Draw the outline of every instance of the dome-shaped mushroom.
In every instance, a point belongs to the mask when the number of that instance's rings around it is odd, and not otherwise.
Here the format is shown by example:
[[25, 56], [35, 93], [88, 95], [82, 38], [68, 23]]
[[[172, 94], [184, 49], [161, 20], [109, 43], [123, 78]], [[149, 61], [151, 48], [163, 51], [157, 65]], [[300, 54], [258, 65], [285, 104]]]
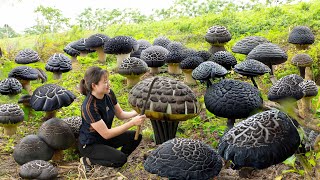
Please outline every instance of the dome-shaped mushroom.
[[137, 42], [139, 46], [138, 50], [135, 51], [130, 54], [130, 57], [133, 57], [140, 58], [141, 52], [151, 46], [153, 45], [148, 41], [143, 39], [139, 39], [141, 40], [137, 40]]
[[66, 122], [69, 126], [71, 129], [73, 133], [76, 138], [79, 136], [80, 127], [82, 123], [82, 118], [79, 116], [70, 116], [72, 117], [64, 118], [63, 117], [62, 121]]
[[71, 47], [70, 44], [72, 44], [72, 42], [68, 44], [64, 47], [63, 51], [72, 57], [71, 60], [72, 62], [76, 62], [77, 60], [77, 56], [81, 55], [80, 54], [80, 51], [77, 50]]
[[314, 35], [310, 29], [309, 27], [305, 26], [297, 26], [293, 28], [289, 35], [288, 42], [295, 45], [297, 49], [306, 49], [310, 46], [309, 45], [313, 44], [315, 40], [315, 36]]
[[225, 69], [230, 70], [237, 64], [237, 60], [236, 59], [230, 52], [224, 51], [219, 51], [213, 54], [213, 59], [211, 60], [219, 64], [225, 68]]
[[106, 54], [104, 52], [104, 46], [105, 42], [109, 40], [111, 38], [106, 35], [102, 34], [94, 34], [92, 35], [86, 39], [85, 43], [85, 47], [89, 49], [95, 50], [97, 53], [98, 57], [98, 61], [101, 63], [105, 63], [106, 59]]
[[163, 36], [158, 36], [160, 37], [155, 38], [153, 44], [153, 46], [161, 46], [165, 48], [167, 48], [168, 44], [171, 42], [168, 38]]
[[150, 72], [154, 74], [158, 74], [159, 72], [159, 67], [163, 66], [165, 64], [165, 60], [167, 55], [169, 52], [167, 49], [161, 46], [151, 46], [146, 49], [142, 51], [140, 56], [142, 60], [146, 62], [148, 66], [151, 70]]
[[224, 79], [219, 82], [214, 84], [208, 88], [205, 94], [204, 99], [206, 107], [209, 111], [217, 116], [228, 118], [228, 122], [227, 125], [229, 129], [232, 128], [235, 122], [235, 119], [240, 118], [245, 118], [249, 116], [253, 111], [261, 107], [262, 103], [262, 99], [259, 94], [259, 90], [250, 84], [245, 82], [234, 80], [228, 79]]
[[80, 52], [80, 56], [85, 56], [89, 53], [96, 51], [91, 49], [90, 49], [85, 46], [86, 38], [82, 38], [76, 41], [74, 41], [70, 43], [70, 47]]
[[169, 52], [166, 56], [165, 61], [168, 65], [168, 73], [171, 74], [175, 74], [175, 75], [183, 73], [182, 72], [182, 71], [180, 67], [180, 63], [183, 59], [184, 55], [182, 51], [183, 50], [179, 50], [177, 51], [169, 51]]
[[[159, 79], [155, 81], [150, 95], [150, 99], [147, 103], [145, 114], [151, 120], [156, 139], [156, 143], [159, 144], [167, 140], [174, 138], [175, 136], [179, 121], [183, 121], [194, 117], [198, 115], [199, 111], [199, 104], [194, 93], [188, 86], [181, 82], [170, 78], [164, 77], [158, 77]], [[146, 99], [150, 84], [154, 78], [149, 78], [139, 82], [133, 87], [129, 93], [129, 102], [132, 107], [138, 112], [140, 112]]]
[[[307, 54], [303, 53], [304, 54], [297, 54], [292, 58], [291, 63], [292, 64], [298, 67], [300, 72], [300, 76], [305, 79], [306, 78], [310, 80], [312, 79], [312, 72], [310, 67], [312, 66], [313, 61], [311, 57]], [[306, 73], [309, 76], [305, 77]]]
[[232, 48], [232, 52], [236, 53], [245, 54], [243, 55], [248, 55], [252, 49], [253, 49], [258, 45], [265, 43], [271, 43], [268, 40], [263, 37], [257, 36], [250, 36], [246, 37], [237, 42], [236, 43]]
[[213, 56], [213, 54], [205, 50], [201, 50], [197, 52], [197, 56], [198, 56], [202, 57], [204, 61], [207, 61], [212, 60]]
[[24, 113], [22, 109], [16, 104], [3, 104], [1, 105], [0, 106], [0, 126], [4, 127], [4, 134], [10, 136], [16, 133], [17, 127], [24, 119]]
[[189, 180], [196, 179], [209, 180], [218, 175], [222, 167], [222, 160], [213, 148], [206, 144], [198, 140], [177, 138], [167, 141], [151, 152], [144, 164], [145, 170], [151, 173], [156, 174], [163, 177], [167, 177], [170, 179], [182, 179]]
[[54, 150], [45, 143], [39, 136], [33, 134], [25, 136], [21, 139], [19, 143], [15, 146], [13, 153], [13, 157], [16, 162], [21, 165], [34, 160], [45, 160], [45, 161], [49, 160], [53, 157], [54, 151]]
[[234, 165], [233, 169], [239, 169], [243, 167], [252, 167], [258, 169], [266, 168], [272, 165], [280, 163], [295, 153], [299, 146], [300, 142], [300, 138], [296, 127], [298, 123], [288, 115], [278, 110], [274, 109], [256, 114], [239, 123], [234, 127], [224, 134], [219, 143], [218, 150], [219, 154], [226, 160], [231, 160]]
[[21, 83], [15, 78], [7, 78], [5, 79], [0, 81], [0, 94], [5, 95], [13, 96], [18, 94], [21, 93], [22, 87]]
[[27, 64], [36, 62], [40, 61], [40, 58], [37, 52], [31, 49], [24, 49], [20, 51], [19, 51], [15, 58], [15, 62], [18, 64]]
[[133, 57], [129, 57], [131, 58], [124, 59], [121, 64], [118, 71], [119, 74], [126, 77], [127, 79], [127, 86], [130, 87], [134, 86], [136, 84], [140, 81], [140, 77], [148, 71], [148, 65], [142, 60], [138, 58]]
[[34, 160], [22, 165], [20, 168], [19, 175], [21, 178], [28, 179], [33, 179], [44, 180], [53, 179], [57, 178], [58, 174], [58, 171], [56, 167], [55, 167], [50, 163], [46, 161], [40, 160]]
[[312, 108], [312, 98], [318, 94], [318, 88], [315, 82], [311, 80], [304, 80], [304, 81], [299, 83], [299, 85], [302, 89], [304, 94], [304, 96], [301, 102], [302, 102], [302, 108], [298, 109], [300, 110], [299, 114], [303, 117], [305, 118], [313, 111]]
[[184, 83], [186, 83], [188, 85], [196, 85], [196, 83], [195, 79], [192, 78], [192, 71], [196, 68], [204, 61], [201, 57], [197, 56], [189, 56], [180, 62], [180, 68], [181, 68], [184, 75]]
[[210, 47], [209, 52], [213, 54], [219, 51], [226, 51], [226, 49], [224, 47], [225, 44], [230, 41], [232, 36], [231, 34], [226, 27], [218, 25], [217, 25], [209, 28], [205, 36], [205, 40], [209, 43], [211, 44], [211, 49]]
[[55, 117], [56, 110], [62, 108], [60, 107], [65, 107], [70, 105], [74, 100], [76, 97], [72, 92], [64, 88], [54, 84], [47, 84], [37, 88], [33, 93], [30, 100], [30, 103], [33, 109], [37, 111], [46, 111], [46, 116], [42, 119], [44, 120], [51, 119], [49, 118]]
[[11, 70], [8, 75], [9, 78], [14, 78], [18, 79], [24, 89], [28, 91], [29, 94], [33, 94], [32, 93], [30, 85], [30, 81], [32, 80], [35, 80], [39, 78], [39, 71], [36, 70], [36, 69], [26, 66], [18, 66]]
[[67, 72], [71, 70], [72, 70], [72, 65], [71, 61], [68, 57], [63, 54], [59, 53], [56, 53], [50, 57], [47, 62], [45, 66], [45, 69], [48, 71], [53, 72], [54, 78], [55, 79], [61, 79], [62, 72], [63, 73]]

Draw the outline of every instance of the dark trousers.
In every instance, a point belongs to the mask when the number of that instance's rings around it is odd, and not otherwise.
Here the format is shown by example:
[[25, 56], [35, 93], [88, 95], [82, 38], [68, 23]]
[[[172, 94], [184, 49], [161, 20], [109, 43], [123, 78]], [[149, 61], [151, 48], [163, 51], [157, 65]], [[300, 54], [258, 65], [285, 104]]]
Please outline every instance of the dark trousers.
[[[118, 136], [111, 139], [105, 140], [96, 144], [87, 145], [84, 147], [83, 145], [79, 145], [79, 147], [80, 155], [89, 158], [91, 163], [93, 164], [97, 164], [110, 167], [120, 167], [124, 165], [127, 161], [127, 157], [134, 151], [141, 141], [142, 137], [140, 133], [138, 140], [134, 140], [135, 132], [136, 131], [126, 131], [126, 132]], [[120, 151], [115, 148], [120, 148], [118, 147], [122, 147]]]

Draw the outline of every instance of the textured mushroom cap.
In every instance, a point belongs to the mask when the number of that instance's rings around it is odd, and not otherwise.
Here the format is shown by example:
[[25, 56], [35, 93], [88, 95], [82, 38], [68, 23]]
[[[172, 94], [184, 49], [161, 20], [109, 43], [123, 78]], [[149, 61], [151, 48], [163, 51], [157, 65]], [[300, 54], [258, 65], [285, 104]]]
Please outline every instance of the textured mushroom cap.
[[303, 129], [305, 133], [305, 138], [306, 136], [305, 141], [306, 139], [305, 146], [306, 151], [310, 151], [314, 149], [314, 144], [316, 140], [317, 137], [320, 133], [316, 132], [315, 131], [304, 127]]
[[237, 42], [236, 43], [232, 48], [232, 52], [237, 53], [248, 55], [250, 51], [256, 47], [258, 45], [265, 43], [271, 43], [268, 40], [263, 37], [257, 36], [250, 36], [246, 37]]
[[281, 99], [290, 98], [294, 98], [297, 100], [301, 99], [304, 95], [303, 90], [299, 85], [299, 83], [303, 82], [303, 78], [300, 76], [295, 74], [291, 74], [283, 77], [280, 79], [274, 84], [273, 84], [269, 90], [268, 95], [268, 99], [272, 101], [283, 100]]
[[168, 44], [166, 49], [171, 52], [172, 51], [180, 51], [184, 49], [185, 48], [183, 44], [179, 42], [173, 41]]
[[213, 59], [211, 60], [219, 64], [228, 70], [231, 70], [232, 66], [233, 67], [237, 64], [237, 60], [236, 59], [230, 52], [224, 51], [219, 51], [213, 54]]
[[15, 95], [20, 93], [22, 89], [22, 86], [20, 82], [15, 78], [7, 78], [5, 79], [0, 81], [0, 94], [5, 95]]
[[190, 48], [186, 48], [182, 50], [183, 58], [184, 59], [191, 56], [199, 56], [198, 51], [195, 50]]
[[58, 176], [58, 172], [57, 168], [53, 166], [53, 165], [46, 161], [40, 160], [34, 160], [22, 165], [20, 168], [19, 175], [21, 178], [28, 179], [37, 179], [42, 180], [53, 179], [57, 177]]
[[165, 60], [167, 55], [169, 52], [167, 49], [161, 46], [151, 46], [141, 52], [140, 58], [147, 63], [148, 67], [160, 67], [165, 64]]
[[232, 35], [230, 33], [227, 29], [226, 27], [217, 25], [219, 26], [213, 26], [209, 28], [205, 36], [205, 40], [210, 43], [213, 44], [221, 43], [225, 43], [231, 40]]
[[[198, 115], [199, 111], [199, 104], [194, 93], [188, 86], [181, 82], [167, 77], [158, 77], [159, 79], [155, 81], [154, 85], [151, 92], [149, 101], [147, 103], [146, 109], [145, 113], [148, 118], [155, 120], [174, 120], [181, 121], [189, 119]], [[130, 104], [137, 112], [141, 112], [141, 110], [145, 102], [146, 97], [150, 87], [149, 87], [154, 78], [155, 77], [142, 80], [137, 84], [130, 90], [128, 99]]]
[[41, 79], [41, 83], [43, 83], [47, 81], [47, 75], [46, 74], [42, 69], [37, 67], [36, 69], [38, 72], [38, 78]]
[[19, 51], [15, 58], [15, 62], [18, 64], [27, 64], [36, 62], [40, 61], [40, 58], [37, 52], [31, 49], [24, 49], [20, 51]]
[[128, 54], [134, 51], [137, 51], [139, 47], [139, 46], [136, 40], [133, 38], [129, 36], [116, 36], [116, 37], [109, 39], [105, 42], [104, 47], [104, 52], [107, 54]]
[[308, 67], [312, 65], [313, 61], [311, 57], [307, 54], [297, 54], [292, 58], [291, 62], [292, 64], [300, 67]]
[[261, 62], [253, 59], [246, 59], [246, 60], [240, 63], [235, 65], [234, 70], [236, 72], [242, 75], [249, 76], [257, 76], [262, 75], [266, 73], [268, 73], [272, 70], [270, 68]]
[[73, 133], [75, 136], [76, 138], [79, 134], [80, 127], [82, 123], [82, 118], [79, 116], [71, 116], [73, 117], [64, 118], [61, 120], [67, 123], [71, 129]]
[[212, 59], [213, 58], [213, 54], [208, 51], [204, 50], [201, 50], [197, 52], [197, 56], [198, 56], [202, 57], [204, 61], [207, 61]]
[[94, 34], [92, 35], [86, 39], [85, 43], [85, 47], [90, 49], [91, 48], [103, 47], [105, 42], [111, 38], [103, 34]]
[[183, 52], [181, 51], [171, 51], [166, 55], [165, 62], [168, 63], [180, 63], [184, 58]]
[[192, 77], [196, 80], [206, 80], [212, 78], [218, 77], [222, 77], [226, 75], [227, 74], [227, 70], [222, 66], [214, 62], [210, 61], [207, 61], [203, 62], [197, 67], [192, 71]]
[[249, 116], [252, 111], [258, 108], [262, 105], [262, 100], [259, 94], [259, 90], [250, 84], [245, 82], [234, 80], [228, 79], [224, 79], [217, 83], [214, 84], [208, 88], [205, 94], [204, 99], [206, 107], [209, 111], [217, 116], [234, 119], [241, 118], [245, 118]]
[[198, 140], [176, 138], [165, 142], [158, 147], [157, 149], [153, 150], [146, 160], [144, 164], [145, 170], [151, 173], [156, 174], [163, 177], [167, 177], [170, 179], [199, 179], [208, 180], [218, 175], [222, 167], [222, 160], [213, 148], [206, 144]]
[[63, 50], [65, 50], [63, 51], [69, 55], [74, 57], [75, 56], [79, 56], [80, 55], [80, 51], [79, 51], [75, 49], [70, 46], [72, 43], [70, 43], [66, 45]]
[[288, 42], [294, 44], [313, 44], [315, 40], [315, 37], [311, 30], [310, 31], [309, 27], [303, 26], [297, 26], [293, 28], [289, 35]]
[[82, 38], [76, 41], [71, 42], [70, 44], [71, 48], [73, 48], [81, 52], [89, 53], [94, 52], [96, 51], [91, 49], [90, 49], [85, 46], [86, 39], [84, 38]]
[[267, 65], [271, 64], [272, 65], [280, 64], [286, 61], [287, 59], [288, 58], [286, 53], [278, 46], [272, 43], [264, 43], [255, 47], [247, 56], [248, 59], [254, 59], [259, 61]]
[[306, 97], [315, 96], [318, 94], [318, 88], [315, 82], [311, 80], [304, 80], [303, 82], [299, 83], [299, 85], [302, 89], [304, 93], [305, 98]]
[[161, 46], [165, 48], [167, 48], [167, 45], [171, 42], [167, 37], [161, 36], [155, 39], [154, 40], [153, 45], [156, 46]]
[[47, 84], [37, 88], [33, 93], [31, 97], [30, 103], [33, 109], [37, 111], [52, 111], [60, 108], [64, 106], [64, 107], [68, 106], [73, 102], [76, 97], [71, 91], [64, 89], [64, 88], [54, 84]]
[[151, 46], [152, 46], [150, 42], [146, 40], [142, 39], [138, 40], [137, 41], [137, 42], [139, 46], [138, 50], [137, 50], [133, 52], [132, 52], [130, 56], [133, 57], [140, 58], [141, 52]]
[[148, 65], [142, 60], [138, 58], [132, 57], [131, 57], [123, 60], [118, 70], [118, 73], [122, 75], [140, 75], [146, 73], [148, 70]]
[[278, 110], [274, 109], [273, 110], [265, 111], [254, 115], [239, 123], [224, 134], [220, 141], [218, 148], [219, 154], [226, 160], [231, 160], [234, 165], [233, 169], [239, 169], [242, 167], [253, 167], [259, 169], [267, 168], [272, 165], [280, 163], [295, 153], [299, 146], [300, 142], [300, 138], [296, 128], [297, 122], [286, 114]]
[[179, 66], [180, 66], [181, 69], [194, 69], [200, 65], [204, 60], [201, 57], [197, 56], [190, 56], [181, 61]]
[[25, 95], [23, 95], [19, 98], [18, 103], [29, 104], [30, 104], [31, 95], [27, 94]]
[[20, 108], [18, 104], [3, 104], [1, 105], [0, 106], [0, 124], [6, 125], [11, 124], [16, 124], [22, 122], [24, 118], [24, 111]]
[[14, 160], [19, 164], [21, 165], [34, 160], [50, 160], [54, 154], [54, 150], [47, 145], [39, 136], [35, 135], [31, 134], [33, 135], [28, 135], [22, 138], [20, 142], [15, 146], [13, 153]]
[[34, 80], [38, 79], [38, 71], [36, 69], [26, 66], [19, 66], [17, 67], [16, 67], [9, 72], [8, 76], [9, 78], [12, 77], [17, 79], [28, 80]]
[[56, 72], [67, 72], [71, 70], [72, 70], [72, 65], [71, 61], [68, 57], [63, 54], [59, 53], [56, 53], [50, 57], [46, 64], [45, 68], [47, 71]]
[[38, 136], [44, 141], [51, 147], [56, 150], [63, 150], [68, 148], [75, 142], [75, 138], [73, 133], [69, 125], [65, 122], [60, 119], [56, 118], [51, 118], [43, 123], [40, 127], [38, 132]]

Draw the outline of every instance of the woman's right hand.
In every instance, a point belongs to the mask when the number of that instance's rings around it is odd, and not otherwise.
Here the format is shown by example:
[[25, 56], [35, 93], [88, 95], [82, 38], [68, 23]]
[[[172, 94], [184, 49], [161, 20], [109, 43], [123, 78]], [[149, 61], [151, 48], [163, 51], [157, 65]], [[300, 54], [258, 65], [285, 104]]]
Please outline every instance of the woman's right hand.
[[133, 117], [131, 121], [132, 121], [134, 125], [142, 125], [143, 124], [145, 119], [146, 119], [146, 115], [138, 115], [134, 117]]

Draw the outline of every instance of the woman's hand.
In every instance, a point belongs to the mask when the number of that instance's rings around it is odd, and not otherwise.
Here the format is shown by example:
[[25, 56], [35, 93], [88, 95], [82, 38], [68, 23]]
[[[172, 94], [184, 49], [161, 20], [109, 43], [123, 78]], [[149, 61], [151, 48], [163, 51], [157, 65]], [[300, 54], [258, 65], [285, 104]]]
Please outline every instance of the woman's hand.
[[143, 124], [145, 119], [146, 119], [146, 115], [138, 115], [134, 117], [133, 117], [131, 121], [132, 121], [134, 125], [142, 125]]

